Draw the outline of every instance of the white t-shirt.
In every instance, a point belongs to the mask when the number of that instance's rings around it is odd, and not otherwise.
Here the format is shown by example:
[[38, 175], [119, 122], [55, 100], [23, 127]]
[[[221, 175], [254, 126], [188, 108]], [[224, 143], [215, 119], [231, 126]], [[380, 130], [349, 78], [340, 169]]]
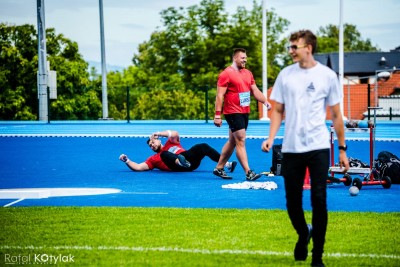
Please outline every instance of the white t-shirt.
[[327, 67], [317, 62], [314, 67], [307, 69], [301, 68], [298, 63], [289, 66], [285, 68], [280, 72], [274, 85], [270, 98], [275, 101], [285, 105], [285, 122], [284, 137], [282, 147], [282, 152], [289, 153], [301, 153], [316, 150], [330, 148], [330, 138], [328, 129], [326, 125], [326, 112], [327, 106], [332, 106], [340, 102], [342, 95], [336, 73]]

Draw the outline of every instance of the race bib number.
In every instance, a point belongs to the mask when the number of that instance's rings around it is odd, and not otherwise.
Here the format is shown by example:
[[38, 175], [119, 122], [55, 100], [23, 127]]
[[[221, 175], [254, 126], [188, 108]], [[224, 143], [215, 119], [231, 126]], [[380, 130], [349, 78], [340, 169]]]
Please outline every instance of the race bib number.
[[245, 107], [250, 106], [250, 92], [241, 92], [243, 93], [239, 93], [240, 102], [240, 106]]
[[177, 153], [181, 148], [177, 146], [173, 146], [169, 148], [168, 151], [174, 154], [178, 154]]

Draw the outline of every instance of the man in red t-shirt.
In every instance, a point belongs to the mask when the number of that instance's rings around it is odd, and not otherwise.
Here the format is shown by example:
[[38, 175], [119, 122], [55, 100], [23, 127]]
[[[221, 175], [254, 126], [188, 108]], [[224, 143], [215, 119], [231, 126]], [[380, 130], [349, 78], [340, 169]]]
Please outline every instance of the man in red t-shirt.
[[[130, 169], [134, 171], [144, 171], [151, 170], [156, 168], [165, 171], [192, 171], [198, 168], [203, 158], [207, 156], [213, 161], [218, 162], [220, 155], [214, 148], [205, 143], [197, 144], [187, 150], [184, 149], [180, 143], [180, 138], [177, 131], [167, 130], [162, 132], [153, 133], [147, 141], [148, 146], [157, 154], [151, 156], [141, 163], [137, 163], [129, 159], [127, 155], [123, 154], [120, 155], [119, 159], [127, 164]], [[227, 169], [233, 172], [237, 164], [236, 161], [226, 162]], [[159, 137], [169, 137], [164, 146]], [[231, 179], [231, 177], [227, 176], [223, 179]]]
[[216, 167], [213, 172], [216, 175], [223, 178], [227, 176], [224, 167], [236, 147], [236, 155], [246, 175], [246, 180], [252, 181], [261, 177], [261, 174], [256, 174], [249, 166], [247, 154], [245, 146], [246, 132], [248, 125], [250, 109], [250, 104], [251, 94], [258, 101], [262, 103], [269, 109], [271, 107], [266, 98], [256, 85], [253, 75], [249, 70], [245, 69], [245, 65], [247, 61], [246, 49], [240, 48], [235, 48], [233, 55], [233, 64], [220, 73], [217, 84], [217, 94], [216, 98], [214, 124], [219, 128], [222, 124], [221, 113], [223, 113], [229, 126], [229, 139], [223, 147], [220, 158]]

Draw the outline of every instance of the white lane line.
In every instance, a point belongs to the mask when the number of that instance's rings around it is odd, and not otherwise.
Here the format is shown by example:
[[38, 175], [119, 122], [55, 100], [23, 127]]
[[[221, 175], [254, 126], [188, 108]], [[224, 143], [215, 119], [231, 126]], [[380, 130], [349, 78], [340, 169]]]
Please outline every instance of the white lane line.
[[169, 193], [165, 192], [123, 192], [119, 194], [125, 194], [140, 195], [166, 195]]
[[53, 197], [83, 196], [93, 195], [114, 194], [122, 192], [120, 189], [108, 188], [14, 188], [12, 189], [0, 189], [0, 199], [39, 199]]
[[24, 198], [20, 198], [22, 199], [19, 199], [10, 203], [7, 204], [2, 207], [8, 207], [13, 205], [24, 200]]
[[[242, 254], [253, 255], [280, 256], [293, 256], [293, 252], [264, 251], [256, 250], [257, 251], [245, 250], [218, 250], [196, 249], [188, 249], [176, 247], [139, 247], [117, 246], [101, 246], [95, 247], [84, 245], [86, 246], [31, 246], [33, 245], [25, 246], [15, 246], [1, 245], [0, 249], [7, 250], [42, 250], [46, 249], [61, 250], [67, 250], [90, 251], [94, 250], [113, 251], [128, 251], [145, 252], [149, 251], [172, 252], [192, 253], [197, 254], [233, 254], [238, 255]], [[340, 258], [344, 258], [348, 257], [353, 258], [377, 258], [400, 259], [400, 255], [384, 254], [367, 254], [363, 253], [359, 254], [353, 253], [326, 253], [325, 256], [327, 257]]]

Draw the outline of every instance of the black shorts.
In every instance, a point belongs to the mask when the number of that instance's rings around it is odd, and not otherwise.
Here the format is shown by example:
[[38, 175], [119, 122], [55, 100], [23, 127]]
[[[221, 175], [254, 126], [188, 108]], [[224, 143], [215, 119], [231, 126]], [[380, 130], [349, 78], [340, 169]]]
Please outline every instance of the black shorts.
[[228, 114], [224, 115], [227, 122], [231, 131], [234, 132], [243, 129], [247, 130], [249, 119], [249, 115], [248, 113], [244, 114], [238, 113], [234, 113], [236, 114]]

